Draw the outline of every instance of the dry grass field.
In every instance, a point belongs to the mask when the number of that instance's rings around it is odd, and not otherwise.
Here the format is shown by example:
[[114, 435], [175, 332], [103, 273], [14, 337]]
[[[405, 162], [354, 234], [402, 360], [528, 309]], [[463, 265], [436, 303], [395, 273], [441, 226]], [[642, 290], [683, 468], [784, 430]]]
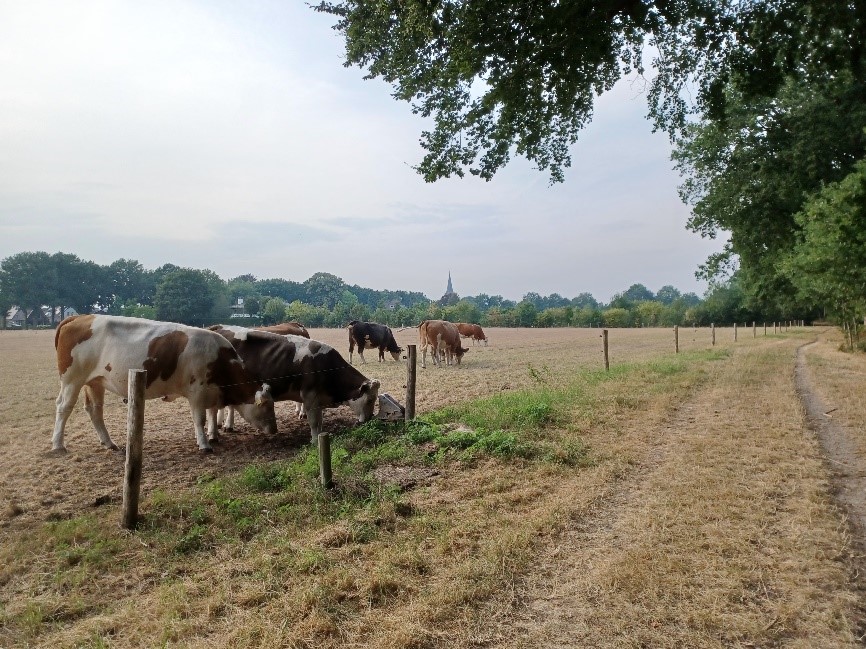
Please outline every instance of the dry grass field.
[[[796, 349], [821, 334], [807, 355], [816, 385], [851, 431], [860, 431], [866, 405], [859, 396], [866, 366], [861, 356], [841, 355], [833, 333], [804, 330], [766, 336], [741, 327], [735, 344], [732, 329], [718, 330], [713, 348], [708, 329], [680, 330], [680, 355], [674, 355], [670, 329], [610, 330], [610, 373], [604, 373], [600, 331], [591, 329], [489, 330], [490, 345], [470, 347], [461, 367], [418, 369], [416, 412], [422, 417], [447, 406], [454, 422], [501, 419], [528, 443], [563, 451], [540, 456], [445, 453], [432, 448], [426, 460], [408, 462], [385, 443], [372, 450], [382, 475], [380, 486], [353, 491], [347, 464], [336, 463], [337, 492], [326, 495], [297, 477], [277, 488], [251, 488], [288, 465], [309, 460], [309, 430], [288, 404], [278, 404], [279, 435], [266, 437], [243, 425], [210, 455], [198, 453], [185, 400], [147, 402], [142, 492], [143, 523], [134, 534], [118, 529], [123, 455], [102, 449], [80, 404], [67, 427], [67, 455], [49, 453], [57, 388], [52, 332], [0, 332], [0, 647], [845, 647], [862, 646], [863, 616], [858, 533], [834, 498], [834, 475], [805, 417], [793, 382]], [[406, 366], [368, 351], [366, 365], [355, 365], [402, 403], [405, 397]], [[108, 396], [104, 418], [116, 442], [125, 442], [126, 411], [119, 397]], [[348, 354], [345, 330], [311, 330], [311, 335]], [[326, 412], [325, 429], [337, 432], [352, 426], [347, 408]], [[399, 344], [417, 343], [417, 330], [394, 331]]]

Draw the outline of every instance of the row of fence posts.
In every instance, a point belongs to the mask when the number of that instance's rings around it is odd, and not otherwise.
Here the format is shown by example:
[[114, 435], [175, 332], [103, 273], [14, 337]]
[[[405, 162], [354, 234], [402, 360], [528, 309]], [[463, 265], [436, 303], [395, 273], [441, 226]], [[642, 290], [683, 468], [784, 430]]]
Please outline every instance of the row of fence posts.
[[[122, 527], [129, 529], [135, 528], [138, 518], [138, 508], [142, 470], [144, 409], [145, 402], [146, 370], [129, 370], [128, 381], [128, 395], [127, 440], [121, 523]], [[407, 346], [407, 368], [405, 422], [415, 419], [415, 409], [417, 345], [411, 344]], [[318, 450], [321, 484], [326, 490], [333, 487], [331, 460], [330, 435], [322, 432], [318, 437]], [[604, 366], [606, 371], [610, 370], [609, 349], [609, 329], [603, 329], [601, 336], [603, 340]], [[799, 321], [795, 324], [789, 321], [784, 323], [773, 323], [773, 333], [777, 333], [777, 326], [785, 331], [791, 326], [804, 326], [804, 321]], [[679, 354], [679, 326], [674, 326], [675, 353]], [[712, 346], [716, 345], [716, 332], [715, 325], [711, 323], [711, 334]], [[753, 338], [757, 335], [756, 322], [752, 322]], [[737, 341], [737, 324], [734, 323], [734, 341]], [[767, 323], [764, 323], [764, 335], [767, 336]]]
[[[126, 458], [124, 475], [121, 526], [127, 529], [134, 529], [138, 521], [138, 510], [142, 472], [145, 393], [147, 374], [146, 370], [133, 369], [128, 372], [128, 404]], [[407, 348], [407, 368], [405, 422], [415, 419], [415, 402], [417, 371], [417, 345], [411, 343]], [[318, 437], [318, 452], [321, 484], [326, 489], [331, 489], [333, 485], [331, 458], [330, 435], [323, 432]]]

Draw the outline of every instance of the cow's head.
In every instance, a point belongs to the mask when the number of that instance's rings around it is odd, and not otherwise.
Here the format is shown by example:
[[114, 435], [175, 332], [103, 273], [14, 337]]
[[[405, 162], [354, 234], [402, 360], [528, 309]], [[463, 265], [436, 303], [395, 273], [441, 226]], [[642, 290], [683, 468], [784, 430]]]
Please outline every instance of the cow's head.
[[271, 387], [267, 384], [263, 384], [261, 389], [256, 392], [254, 402], [240, 404], [235, 407], [244, 419], [257, 429], [268, 434], [276, 434], [277, 430], [277, 424], [274, 409], [274, 400], [271, 393]]
[[400, 347], [398, 347], [396, 351], [391, 351], [389, 352], [395, 361], [399, 361], [401, 355], [404, 350], [404, 348]]
[[457, 364], [459, 365], [461, 361], [464, 354], [470, 350], [459, 346], [454, 350], [454, 354], [456, 358]]
[[380, 382], [374, 379], [365, 381], [358, 389], [358, 390], [347, 403], [358, 418], [359, 423], [363, 423], [371, 419], [374, 415], [374, 409], [377, 399]]

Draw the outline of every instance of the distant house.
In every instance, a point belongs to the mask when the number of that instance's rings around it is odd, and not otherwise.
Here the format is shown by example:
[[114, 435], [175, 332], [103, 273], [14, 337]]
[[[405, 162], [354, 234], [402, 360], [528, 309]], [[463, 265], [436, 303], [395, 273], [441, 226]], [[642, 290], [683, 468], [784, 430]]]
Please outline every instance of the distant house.
[[14, 306], [6, 313], [6, 328], [23, 328], [26, 320], [26, 312], [19, 307]]
[[[40, 326], [47, 326], [52, 324], [52, 307], [43, 306], [38, 310], [26, 310], [18, 306], [14, 306], [6, 313], [6, 328], [11, 328], [15, 329], [20, 328]], [[54, 307], [54, 315], [53, 324], [57, 324], [63, 319], [72, 315], [78, 315], [77, 311], [71, 307]]]

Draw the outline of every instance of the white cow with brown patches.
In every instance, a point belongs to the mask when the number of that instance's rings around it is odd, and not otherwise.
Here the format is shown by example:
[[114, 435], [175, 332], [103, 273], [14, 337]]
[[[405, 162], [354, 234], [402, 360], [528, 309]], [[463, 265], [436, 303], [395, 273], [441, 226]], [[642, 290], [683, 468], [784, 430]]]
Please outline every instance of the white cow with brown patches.
[[302, 403], [310, 426], [312, 443], [316, 443], [321, 430], [323, 410], [343, 404], [349, 405], [361, 424], [372, 418], [380, 384], [378, 380], [369, 380], [345, 360], [338, 351], [321, 342], [293, 335], [280, 335], [234, 326], [219, 325], [210, 328], [226, 338], [235, 348], [251, 374], [271, 386], [273, 398], [277, 401], [289, 400]]
[[234, 405], [252, 425], [267, 432], [276, 432], [276, 420], [269, 388], [253, 380], [233, 347], [220, 335], [207, 330], [174, 323], [107, 315], [84, 315], [67, 318], [58, 325], [55, 335], [55, 344], [61, 387], [56, 403], [56, 418], [52, 441], [53, 450], [64, 451], [64, 428], [83, 387], [85, 394], [85, 406], [103, 446], [116, 450], [103, 421], [103, 403], [106, 390], [126, 397], [128, 392], [128, 373], [130, 369], [147, 369], [145, 399], [185, 397], [189, 400], [198, 445], [201, 450], [211, 451], [205, 431], [206, 413], [210, 408]]

